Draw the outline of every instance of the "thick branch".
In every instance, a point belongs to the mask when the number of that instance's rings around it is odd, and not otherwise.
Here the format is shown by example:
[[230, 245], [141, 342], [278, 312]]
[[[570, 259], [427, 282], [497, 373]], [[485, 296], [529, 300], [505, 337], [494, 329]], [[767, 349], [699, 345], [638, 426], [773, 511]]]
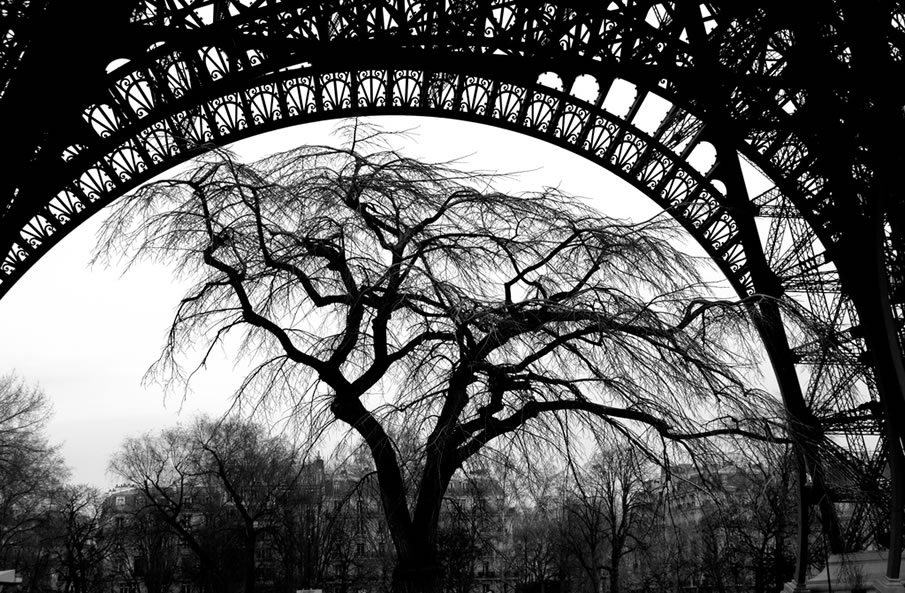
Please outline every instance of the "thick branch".
[[674, 441], [696, 440], [720, 436], [738, 436], [761, 441], [783, 443], [789, 440], [758, 433], [743, 429], [727, 427], [688, 433], [678, 432], [665, 421], [651, 414], [637, 410], [608, 406], [584, 400], [559, 400], [557, 401], [530, 401], [517, 411], [504, 419], [488, 418], [484, 429], [477, 434], [459, 449], [459, 456], [462, 462], [478, 451], [493, 439], [516, 430], [524, 425], [530, 420], [543, 414], [570, 411], [584, 412], [600, 418], [618, 418], [636, 421], [647, 425], [656, 430], [662, 438]]

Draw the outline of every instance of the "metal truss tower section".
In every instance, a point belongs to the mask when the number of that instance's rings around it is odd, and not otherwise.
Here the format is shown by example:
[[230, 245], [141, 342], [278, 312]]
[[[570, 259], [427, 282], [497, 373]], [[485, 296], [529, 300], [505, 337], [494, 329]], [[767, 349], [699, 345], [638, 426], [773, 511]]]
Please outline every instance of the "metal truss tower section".
[[[905, 361], [901, 344], [905, 297], [905, 208], [898, 181], [905, 164], [899, 145], [905, 133], [902, 93], [894, 83], [905, 75], [905, 11], [899, 2], [831, 0], [790, 12], [785, 3], [534, 0], [129, 0], [0, 0], [0, 113], [4, 173], [0, 178], [0, 296], [8, 292], [30, 267], [72, 229], [125, 192], [208, 148], [295, 124], [356, 115], [422, 115], [473, 121], [536, 137], [587, 158], [624, 179], [671, 214], [702, 245], [741, 296], [760, 294], [796, 302], [828, 326], [821, 343], [794, 343], [772, 299], [752, 309], [776, 375], [803, 463], [821, 498], [856, 502], [856, 521], [840, 527], [830, 502], [819, 509], [835, 551], [871, 544], [884, 528], [891, 554], [886, 576], [897, 580], [905, 496]], [[768, 192], [752, 196], [743, 173], [750, 165], [774, 185]]]

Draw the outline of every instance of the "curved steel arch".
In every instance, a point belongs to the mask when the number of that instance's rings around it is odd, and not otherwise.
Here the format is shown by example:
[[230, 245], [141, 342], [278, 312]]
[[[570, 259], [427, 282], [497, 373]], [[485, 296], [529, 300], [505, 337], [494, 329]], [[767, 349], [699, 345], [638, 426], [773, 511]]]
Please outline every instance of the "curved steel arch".
[[[642, 2], [596, 7], [590, 4], [495, 1], [449, 2], [442, 0], [337, 0], [325, 2], [209, 0], [145, 1], [134, 8], [129, 28], [132, 40], [105, 57], [125, 61], [81, 108], [86, 124], [71, 118], [39, 148], [60, 153], [42, 156], [38, 187], [30, 191], [27, 178], [11, 188], [2, 235], [22, 231], [16, 246], [0, 244], [10, 250], [0, 266], [1, 295], [73, 218], [55, 221], [52, 210], [39, 217], [34, 204], [19, 208], [15, 202], [47, 199], [30, 197], [31, 191], [45, 196], [63, 191], [61, 185], [83, 174], [77, 164], [93, 159], [116, 187], [124, 175], [133, 176], [128, 160], [152, 161], [157, 157], [142, 154], [141, 142], [130, 148], [138, 156], [115, 155], [109, 144], [137, 132], [142, 122], [169, 117], [185, 119], [195, 103], [203, 103], [215, 120], [195, 122], [214, 131], [209, 140], [240, 137], [242, 123], [263, 129], [276, 123], [273, 117], [290, 117], [286, 88], [269, 89], [258, 84], [282, 70], [308, 64], [313, 73], [377, 70], [467, 73], [530, 88], [540, 72], [552, 69], [569, 85], [578, 75], [594, 75], [601, 86], [592, 107], [598, 108], [620, 73], [638, 83], [639, 94], [624, 117], [607, 120], [625, 130], [650, 93], [672, 102], [672, 109], [650, 135], [656, 150], [683, 158], [707, 135], [705, 114], [707, 90], [695, 68], [695, 48], [685, 39], [687, 24], [665, 4]], [[763, 132], [753, 125], [740, 131], [739, 146], [749, 158], [780, 181], [780, 189], [797, 205], [810, 201], [823, 184], [802, 162], [808, 162], [805, 144], [776, 125]], [[676, 214], [715, 259], [741, 293], [752, 291], [741, 253], [722, 253], [737, 248], [730, 217], [704, 221], [693, 211]], [[782, 33], [767, 35], [763, 56], [733, 58], [761, 75], [775, 75], [784, 68]], [[700, 18], [718, 44], [736, 48], [744, 27], [726, 26], [736, 17], [712, 9]], [[761, 96], [740, 95], [729, 116], [743, 122], [753, 110], [776, 118], [792, 100], [782, 97], [766, 105]], [[438, 106], [393, 95], [394, 82], [387, 90], [388, 104], [357, 104], [335, 111], [338, 116], [360, 109], [436, 112]], [[577, 121], [591, 117], [588, 108], [573, 107], [552, 116]], [[531, 117], [514, 123], [505, 118], [492, 122], [543, 133]], [[464, 117], [487, 118], [467, 95], [461, 104]], [[60, 199], [74, 208], [84, 202], [76, 188]], [[213, 101], [241, 103], [233, 115]], [[187, 142], [203, 140], [204, 132], [184, 131]], [[328, 98], [314, 107], [322, 115], [333, 107]], [[619, 131], [621, 137], [648, 143], [639, 135]], [[582, 136], [567, 145], [584, 153]], [[274, 108], [263, 105], [270, 95], [283, 102]], [[736, 201], [733, 209], [758, 207]], [[676, 200], [666, 196], [663, 206], [673, 206]], [[724, 60], [726, 69], [737, 67], [732, 60]], [[702, 194], [715, 198], [712, 187]], [[595, 130], [579, 130], [590, 137]]]
[[[857, 134], [862, 111], [871, 112], [870, 98], [890, 113], [882, 94], [861, 98], [857, 93], [863, 77], [844, 77], [846, 96], [837, 99], [811, 61], [843, 75], [849, 62], [873, 56], [887, 66], [902, 64], [902, 7], [883, 26], [892, 49], [888, 60], [850, 23], [863, 19], [842, 1], [815, 8], [811, 23], [768, 3], [767, 7], [627, 0], [601, 5], [578, 1], [442, 0], [333, 0], [317, 3], [286, 0], [117, 0], [73, 8], [64, 0], [9, 0], [7, 34], [0, 37], [0, 112], [5, 127], [19, 118], [30, 123], [7, 150], [9, 171], [0, 182], [0, 296], [72, 228], [117, 196], [168, 167], [199, 152], [207, 142], [224, 143], [286, 125], [354, 114], [421, 114], [468, 119], [533, 135], [592, 159], [626, 179], [671, 212], [708, 251], [740, 294], [802, 292], [813, 309], [838, 325], [839, 311], [848, 317], [839, 330], [857, 329], [858, 315], [872, 312], [870, 296], [859, 291], [858, 257], [862, 256], [858, 241], [876, 222], [862, 205], [882, 201], [881, 217], [899, 207], [884, 195], [888, 164]], [[864, 338], [849, 338], [860, 360], [865, 341], [874, 352], [886, 349], [898, 362], [877, 358], [868, 368], [876, 373], [887, 419], [896, 417], [895, 388], [905, 386], [902, 353], [889, 345], [894, 319], [879, 319]], [[763, 170], [777, 186], [761, 196], [748, 196], [738, 169], [739, 153]], [[883, 278], [895, 285], [902, 236], [895, 222], [886, 237], [887, 259], [881, 262]], [[789, 390], [800, 390], [785, 335], [780, 335], [773, 357]], [[634, 83], [635, 95], [614, 115], [608, 105], [622, 79]], [[700, 172], [687, 163], [695, 149], [713, 145], [718, 159]], [[59, 99], [60, 109], [45, 113], [31, 100], [30, 84]], [[37, 33], [43, 28], [66, 41], [81, 33], [80, 44], [49, 43]], [[658, 103], [666, 106], [661, 122], [645, 122], [646, 109]], [[772, 217], [776, 223], [763, 239], [756, 229], [756, 217]], [[594, 94], [579, 93], [576, 83], [591, 75], [599, 86]], [[815, 391], [809, 408], [798, 393], [801, 415], [811, 417], [820, 402]], [[833, 152], [826, 142], [835, 133], [853, 149]], [[562, 89], [543, 84], [542, 73], [558, 75]], [[843, 413], [839, 399], [829, 395], [828, 413]], [[821, 118], [826, 107], [839, 108], [839, 118]], [[820, 303], [828, 292], [839, 296], [828, 309]], [[94, 39], [91, 32], [114, 36], [113, 44]], [[895, 304], [885, 306], [902, 320], [905, 313]], [[54, 58], [67, 64], [51, 70]], [[807, 344], [797, 354], [807, 359]], [[73, 55], [54, 53], [62, 46]]]
[[[194, 143], [225, 142], [281, 125], [356, 113], [449, 114], [512, 128], [549, 139], [604, 164], [645, 189], [684, 224], [715, 259], [740, 293], [752, 292], [739, 242], [715, 189], [678, 160], [694, 148], [681, 146], [703, 127], [700, 121], [677, 107], [654, 137], [646, 137], [625, 120], [599, 109], [615, 74], [605, 72], [596, 98], [589, 104], [534, 84], [546, 65], [570, 81], [581, 71], [599, 70], [598, 59], [612, 60], [627, 28], [600, 15], [525, 3], [475, 3], [476, 7], [456, 13], [437, 2], [338, 2], [331, 6], [290, 3], [227, 3], [209, 2], [185, 3], [180, 11], [148, 3], [134, 18], [135, 26], [148, 28], [153, 39], [159, 22], [171, 29], [191, 30], [191, 37], [174, 43], [156, 43], [113, 72], [97, 103], [83, 108], [84, 125], [74, 125], [69, 138], [56, 141], [62, 163], [45, 159], [42, 175], [63, 182], [78, 180], [67, 187], [41, 185], [40, 192], [57, 194], [46, 207], [20, 209], [21, 235], [0, 265], [0, 294], [6, 291], [34, 260], [85, 215], [148, 176], [141, 173], [160, 170], [184, 157]], [[563, 31], [556, 53], [542, 62], [532, 45], [546, 46], [557, 28]], [[33, 200], [27, 189], [11, 203]], [[608, 40], [590, 33], [612, 31]], [[312, 104], [305, 104], [301, 92], [310, 94]], [[325, 41], [337, 49], [324, 52]], [[643, 94], [631, 107], [639, 108]]]
[[[705, 248], [742, 295], [754, 292], [736, 225], [718, 189], [666, 144], [600, 107], [601, 97], [593, 104], [535, 82], [523, 85], [502, 72], [474, 66], [468, 71], [427, 72], [414, 66], [408, 68], [325, 71], [308, 67], [275, 72], [255, 78], [254, 84], [234, 90], [225, 75], [220, 94], [212, 92], [197, 104], [177, 110], [164, 103], [142, 103], [154, 89], [141, 72], [128, 71], [112, 85], [109, 102], [91, 106], [85, 117], [98, 134], [92, 146], [78, 145], [62, 158], [63, 177], [71, 179], [23, 228], [15, 250], [0, 267], [10, 284], [70, 229], [126, 191], [202, 150], [211, 143], [224, 144], [272, 129], [323, 119], [363, 114], [402, 114], [443, 116], [481, 122], [535, 136], [589, 158], [628, 181], [673, 214]], [[174, 61], [171, 66], [181, 68], [185, 62]]]

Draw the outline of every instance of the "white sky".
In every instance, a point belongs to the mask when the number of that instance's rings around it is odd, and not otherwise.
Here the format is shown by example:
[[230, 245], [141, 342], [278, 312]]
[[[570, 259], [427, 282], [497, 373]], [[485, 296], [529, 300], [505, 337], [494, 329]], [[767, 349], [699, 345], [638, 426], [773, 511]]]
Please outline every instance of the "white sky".
[[[216, 415], [225, 410], [232, 390], [239, 378], [225, 358], [197, 378], [192, 393], [181, 407], [177, 398], [165, 402], [159, 385], [142, 386], [142, 375], [158, 355], [166, 329], [182, 293], [165, 267], [145, 264], [124, 273], [119, 269], [88, 265], [103, 212], [76, 229], [39, 262], [0, 301], [0, 373], [14, 371], [27, 382], [42, 385], [54, 404], [55, 414], [49, 426], [50, 441], [62, 444], [62, 452], [72, 471], [72, 482], [111, 487], [113, 478], [106, 475], [107, 462], [125, 438], [188, 420], [198, 411]], [[557, 186], [570, 193], [594, 198], [605, 214], [639, 220], [655, 214], [659, 209], [639, 192], [601, 168], [566, 151], [525, 136], [475, 124], [440, 119], [395, 117], [370, 119], [388, 129], [417, 128], [415, 141], [403, 150], [408, 155], [440, 160], [464, 157], [464, 168], [506, 172], [533, 170], [500, 189], [540, 189], [541, 185]], [[243, 141], [234, 146], [241, 155], [251, 158], [304, 143], [337, 143], [329, 134], [335, 121], [296, 127]]]

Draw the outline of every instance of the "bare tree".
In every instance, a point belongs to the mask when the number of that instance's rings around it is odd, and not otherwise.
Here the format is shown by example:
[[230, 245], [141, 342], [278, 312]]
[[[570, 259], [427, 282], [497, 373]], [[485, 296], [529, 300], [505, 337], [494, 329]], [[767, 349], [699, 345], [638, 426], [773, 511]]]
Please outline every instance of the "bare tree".
[[30, 387], [13, 374], [0, 375], [0, 471], [10, 467], [15, 461], [16, 456], [24, 453], [41, 454], [49, 452], [50, 448], [44, 439], [43, 432], [51, 413], [51, 407], [43, 391], [36, 387]]
[[245, 591], [252, 592], [259, 576], [255, 552], [271, 536], [269, 532], [284, 525], [280, 515], [297, 500], [297, 486], [303, 470], [295, 451], [282, 439], [268, 436], [265, 430], [250, 422], [229, 419], [217, 422], [202, 418], [189, 428], [181, 427], [162, 431], [160, 435], [129, 439], [111, 462], [113, 472], [135, 486], [143, 495], [147, 503], [197, 557], [204, 575], [214, 580], [214, 585], [225, 590], [231, 579], [241, 580]]
[[[795, 478], [794, 458], [790, 447], [764, 447], [754, 443], [747, 443], [722, 470], [709, 487], [703, 516], [699, 528], [703, 545], [702, 572], [707, 575], [715, 590], [726, 590], [729, 585], [740, 584], [757, 593], [778, 592], [791, 577], [795, 561], [792, 547], [794, 542], [796, 501], [794, 496]], [[735, 583], [726, 583], [726, 578], [735, 578]]]
[[563, 586], [563, 580], [569, 575], [561, 527], [562, 522], [563, 492], [562, 484], [563, 472], [542, 465], [529, 476], [519, 476], [525, 491], [514, 501], [516, 512], [512, 518], [511, 539], [506, 548], [506, 582], [514, 584], [516, 590], [543, 593], [547, 591], [559, 591]]
[[113, 508], [106, 504], [104, 521], [106, 525], [105, 534], [110, 546], [110, 577], [132, 582], [139, 579], [143, 582], [147, 593], [166, 593], [176, 580], [181, 558], [179, 551], [178, 539], [169, 525], [152, 506], [144, 504], [140, 498], [142, 494], [134, 494], [140, 500], [124, 509]]
[[524, 511], [514, 526], [512, 544], [507, 560], [507, 577], [515, 582], [516, 590], [544, 592], [551, 589], [555, 591], [561, 589], [564, 572], [564, 559], [559, 538], [561, 534], [556, 523], [558, 517], [547, 516], [541, 509], [535, 508]]
[[445, 593], [468, 593], [476, 588], [479, 580], [495, 577], [500, 567], [494, 564], [495, 552], [502, 546], [506, 515], [504, 485], [492, 472], [483, 467], [464, 468], [460, 478], [453, 480], [445, 496], [438, 533], [438, 552], [445, 576], [444, 589]]
[[[339, 420], [367, 443], [376, 466], [383, 508], [397, 554], [396, 591], [437, 591], [443, 575], [437, 556], [437, 527], [444, 494], [454, 473], [469, 459], [493, 449], [523, 450], [538, 439], [560, 446], [585, 428], [627, 436], [638, 444], [650, 437], [685, 442], [720, 435], [763, 436], [763, 397], [734, 372], [746, 362], [738, 329], [745, 311], [734, 303], [703, 299], [694, 261], [670, 245], [676, 230], [663, 219], [635, 225], [611, 219], [554, 190], [513, 196], [486, 189], [490, 179], [449, 166], [411, 160], [380, 143], [387, 137], [354, 122], [344, 147], [305, 146], [246, 165], [218, 148], [180, 177], [146, 186], [118, 203], [98, 247], [102, 254], [121, 253], [175, 261], [181, 273], [198, 280], [180, 304], [156, 370], [166, 381], [190, 379], [182, 359], [200, 345], [204, 353], [244, 329], [243, 353], [258, 361], [236, 397], [249, 405], [292, 402], [298, 418], [318, 429]], [[407, 465], [399, 456], [392, 434], [409, 434], [418, 444], [416, 463]]]
[[56, 562], [59, 587], [68, 593], [87, 593], [101, 589], [106, 583], [105, 563], [111, 555], [114, 541], [106, 537], [104, 532], [103, 497], [100, 491], [89, 485], [68, 485], [54, 492], [51, 500], [53, 517], [46, 527], [46, 532], [49, 536], [49, 548], [56, 557]]
[[30, 387], [13, 374], [0, 375], [0, 568], [16, 568], [24, 576], [29, 587], [39, 587], [48, 580], [52, 563], [51, 550], [44, 545], [44, 535], [39, 533], [51, 520], [48, 501], [56, 490], [64, 483], [68, 473], [55, 447], [49, 445], [44, 430], [51, 413], [51, 407], [43, 391], [36, 387]]
[[328, 587], [341, 593], [359, 590], [384, 590], [392, 567], [392, 556], [386, 543], [387, 531], [380, 504], [379, 491], [373, 471], [353, 466], [332, 469], [330, 478], [331, 490], [330, 496], [332, 508], [328, 514], [328, 524], [324, 526], [322, 543], [326, 570], [326, 583]]
[[580, 567], [593, 593], [602, 593], [604, 572], [608, 577], [610, 592], [617, 593], [621, 590], [623, 559], [637, 550], [653, 527], [654, 515], [650, 512], [651, 498], [645, 483], [650, 476], [649, 462], [638, 450], [628, 447], [612, 446], [598, 451], [585, 467], [571, 466], [570, 479], [564, 486], [562, 528], [564, 532], [563, 543], [567, 551]]

